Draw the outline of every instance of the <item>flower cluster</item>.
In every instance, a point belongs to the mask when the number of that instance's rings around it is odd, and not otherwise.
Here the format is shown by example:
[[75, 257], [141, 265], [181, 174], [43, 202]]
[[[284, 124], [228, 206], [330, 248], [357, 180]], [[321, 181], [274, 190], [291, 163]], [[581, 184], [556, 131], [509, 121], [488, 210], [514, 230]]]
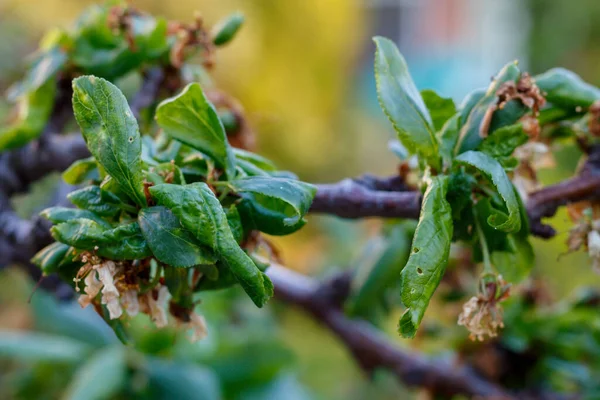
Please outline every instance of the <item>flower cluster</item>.
[[[84, 308], [92, 304], [100, 311], [100, 305], [105, 306], [111, 320], [123, 317], [124, 311], [130, 317], [134, 317], [140, 313], [147, 314], [158, 328], [166, 327], [169, 322], [169, 308], [171, 295], [166, 285], [159, 283], [144, 291], [140, 290], [140, 285], [136, 275], [130, 271], [135, 271], [134, 267], [123, 262], [117, 262], [110, 260], [105, 260], [89, 252], [81, 254], [81, 260], [84, 264], [79, 270], [74, 280], [78, 292], [82, 279], [84, 285], [83, 289], [84, 293], [80, 295], [78, 302]], [[196, 341], [203, 338], [208, 334], [204, 318], [192, 310], [182, 316], [180, 314], [174, 315], [177, 325], [192, 330], [191, 341]]]
[[466, 327], [470, 331], [470, 340], [476, 340], [483, 341], [486, 334], [490, 337], [496, 337], [498, 334], [498, 330], [504, 327], [503, 320], [503, 312], [502, 307], [499, 303], [507, 298], [509, 294], [510, 285], [505, 282], [500, 275], [489, 281], [482, 280], [480, 291], [477, 296], [471, 297], [463, 306], [463, 310], [458, 319], [458, 324]]

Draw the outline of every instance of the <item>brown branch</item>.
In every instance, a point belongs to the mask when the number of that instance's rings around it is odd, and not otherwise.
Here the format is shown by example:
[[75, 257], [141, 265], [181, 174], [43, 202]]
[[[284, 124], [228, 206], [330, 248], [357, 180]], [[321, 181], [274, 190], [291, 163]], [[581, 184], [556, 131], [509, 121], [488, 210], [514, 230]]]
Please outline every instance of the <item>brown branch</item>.
[[384, 368], [394, 373], [399, 380], [408, 386], [426, 388], [438, 395], [451, 396], [458, 394], [494, 399], [516, 399], [516, 395], [481, 377], [469, 367], [445, 360], [430, 358], [398, 347], [367, 322], [348, 319], [340, 309], [338, 305], [340, 298], [339, 283], [332, 285], [320, 285], [312, 279], [299, 274], [272, 262], [267, 272], [274, 285], [276, 298], [281, 301], [300, 307], [335, 334], [349, 350], [365, 372], [370, 373], [379, 368]]

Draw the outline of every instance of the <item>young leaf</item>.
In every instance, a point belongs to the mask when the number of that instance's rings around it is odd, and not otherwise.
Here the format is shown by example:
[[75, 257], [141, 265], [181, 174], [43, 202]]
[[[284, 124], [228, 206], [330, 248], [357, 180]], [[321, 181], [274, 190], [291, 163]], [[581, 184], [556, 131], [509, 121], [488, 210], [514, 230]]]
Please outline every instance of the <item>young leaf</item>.
[[401, 273], [401, 296], [403, 304], [407, 309], [402, 316], [399, 325], [399, 332], [404, 337], [410, 338], [414, 337], [432, 296], [443, 277], [448, 260], [451, 242], [453, 234], [452, 211], [450, 206], [446, 199], [448, 183], [448, 177], [438, 176], [431, 180], [424, 195], [419, 219], [413, 239], [412, 250], [407, 263]]
[[87, 158], [75, 161], [68, 169], [63, 172], [62, 177], [65, 182], [72, 185], [77, 185], [81, 184], [90, 178], [91, 173], [97, 170], [97, 163], [93, 157]]
[[224, 169], [227, 177], [231, 180], [235, 175], [235, 156], [226, 138], [225, 131], [214, 107], [206, 98], [199, 84], [193, 83], [186, 86], [180, 94], [164, 101], [158, 107], [156, 113], [156, 121], [165, 133], [182, 142], [202, 152], [212, 158], [217, 166]]
[[40, 212], [40, 215], [50, 221], [55, 225], [75, 219], [87, 219], [92, 220], [97, 223], [108, 229], [112, 226], [97, 214], [91, 211], [73, 208], [61, 207], [51, 207]]
[[282, 235], [289, 234], [299, 229], [305, 224], [304, 216], [308, 211], [317, 190], [314, 186], [303, 182], [289, 179], [266, 177], [250, 177], [229, 182], [236, 192], [240, 194], [243, 199], [238, 208], [242, 217], [249, 225], [263, 232], [274, 235]]
[[129, 197], [140, 207], [146, 207], [146, 199], [144, 195], [142, 180], [141, 141], [137, 122], [130, 109], [124, 96], [118, 88], [106, 80], [92, 76], [83, 76], [73, 80], [73, 106], [76, 119], [81, 129], [88, 148], [92, 154]]
[[273, 287], [268, 277], [256, 267], [254, 263], [238, 245], [229, 226], [226, 215], [219, 201], [209, 187], [204, 183], [194, 183], [186, 185], [163, 184], [150, 187], [150, 193], [160, 204], [172, 210], [183, 226], [191, 232], [200, 243], [214, 250], [235, 276], [237, 280], [258, 307], [262, 307], [273, 294]]
[[435, 91], [428, 89], [420, 92], [423, 100], [429, 112], [435, 131], [439, 131], [443, 127], [447, 120], [453, 116], [457, 112], [454, 102], [451, 98], [444, 98], [438, 95]]
[[600, 99], [600, 89], [583, 81], [579, 76], [571, 71], [561, 68], [553, 68], [542, 74], [535, 77], [535, 82], [544, 95], [547, 101], [556, 106], [567, 108], [583, 107], [586, 108], [596, 101]]
[[404, 59], [393, 42], [383, 37], [375, 37], [374, 39], [377, 49], [375, 56], [375, 74], [378, 96], [381, 107], [396, 131], [402, 144], [412, 153], [417, 153], [435, 167], [439, 166], [437, 143], [433, 129], [433, 123], [423, 100], [413, 82]]
[[160, 261], [168, 265], [176, 267], [189, 267], [197, 265], [214, 264], [217, 260], [215, 255], [212, 250], [200, 244], [188, 230], [184, 229], [178, 219], [174, 216], [172, 211], [164, 207], [157, 206], [140, 210], [138, 219], [141, 230], [154, 256]]
[[464, 165], [474, 167], [493, 183], [503, 200], [508, 211], [508, 218], [504, 213], [498, 212], [490, 216], [487, 221], [489, 225], [499, 230], [506, 232], [518, 232], [521, 228], [521, 220], [519, 207], [519, 203], [511, 182], [499, 162], [488, 155], [477, 151], [468, 151], [458, 156], [455, 160], [458, 165]]
[[17, 118], [13, 124], [3, 129], [0, 129], [0, 151], [16, 148], [21, 146], [40, 136], [53, 108], [56, 89], [56, 81], [50, 80], [44, 85], [20, 98], [18, 104], [18, 114]]
[[226, 18], [215, 25], [212, 32], [213, 42], [216, 46], [221, 46], [226, 44], [232, 40], [238, 32], [244, 21], [244, 17], [242, 13], [236, 12]]
[[59, 242], [55, 242], [40, 250], [31, 260], [31, 262], [40, 268], [44, 275], [46, 275], [56, 271], [59, 267], [70, 247], [69, 246]]
[[119, 198], [107, 191], [102, 190], [99, 186], [90, 186], [74, 191], [68, 194], [67, 197], [74, 205], [82, 209], [88, 210], [102, 217], [114, 217], [122, 210], [119, 206], [121, 202]]
[[[455, 154], [459, 154], [467, 151], [476, 149], [490, 129], [494, 115], [500, 111], [496, 111], [490, 117], [489, 112], [497, 101], [496, 91], [505, 83], [511, 81], [516, 82], [520, 76], [520, 72], [516, 62], [511, 62], [502, 68], [488, 88], [484, 96], [480, 98], [470, 111], [465, 121], [461, 123], [461, 131]], [[523, 114], [511, 114], [513, 121], [508, 121], [508, 124], [514, 124]], [[472, 100], [477, 99], [475, 95]]]

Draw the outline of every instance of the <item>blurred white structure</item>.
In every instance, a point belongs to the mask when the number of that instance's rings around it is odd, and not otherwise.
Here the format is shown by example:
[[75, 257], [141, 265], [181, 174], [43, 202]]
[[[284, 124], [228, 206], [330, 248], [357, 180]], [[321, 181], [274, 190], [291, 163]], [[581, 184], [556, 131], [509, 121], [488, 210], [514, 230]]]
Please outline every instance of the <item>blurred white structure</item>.
[[[529, 18], [522, 0], [362, 0], [363, 5], [372, 18], [371, 34], [386, 36], [395, 41], [407, 59], [413, 77], [420, 88], [432, 88], [444, 95], [461, 98], [473, 88], [486, 86], [492, 76], [507, 62], [518, 59], [523, 67], [526, 68], [526, 48], [529, 26]], [[372, 59], [372, 46], [365, 53], [365, 58]]]

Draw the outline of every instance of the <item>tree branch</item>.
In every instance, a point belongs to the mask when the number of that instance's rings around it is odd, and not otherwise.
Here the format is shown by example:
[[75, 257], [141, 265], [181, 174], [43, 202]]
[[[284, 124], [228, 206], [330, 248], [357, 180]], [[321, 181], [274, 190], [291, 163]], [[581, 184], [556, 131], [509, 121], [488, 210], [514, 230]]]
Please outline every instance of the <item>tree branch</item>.
[[[314, 280], [272, 262], [266, 272], [274, 284], [276, 299], [300, 307], [335, 334], [349, 350], [365, 372], [370, 373], [379, 368], [388, 369], [402, 382], [408, 386], [427, 388], [436, 394], [450, 397], [458, 394], [497, 399], [510, 399], [518, 397], [494, 383], [486, 380], [478, 375], [473, 369], [453, 361], [427, 357], [398, 347], [367, 322], [349, 319], [339, 308], [340, 292], [340, 282], [328, 283], [320, 285]], [[536, 398], [521, 396], [519, 398]]]

